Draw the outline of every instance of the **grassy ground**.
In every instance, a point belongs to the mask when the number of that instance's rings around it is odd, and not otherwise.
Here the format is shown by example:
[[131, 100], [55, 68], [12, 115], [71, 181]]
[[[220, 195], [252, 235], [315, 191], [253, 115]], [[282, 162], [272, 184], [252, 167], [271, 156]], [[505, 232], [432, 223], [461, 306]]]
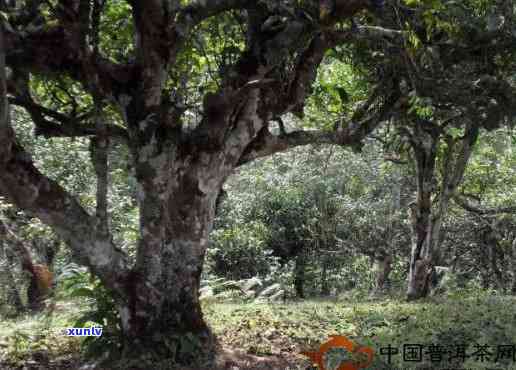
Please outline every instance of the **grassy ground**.
[[[310, 364], [300, 351], [315, 350], [331, 335], [343, 335], [363, 345], [372, 347], [375, 351], [375, 363], [369, 368], [374, 369], [386, 368], [387, 356], [378, 354], [389, 346], [399, 349], [400, 354], [393, 356], [391, 367], [414, 369], [420, 368], [503, 369], [516, 369], [516, 364], [511, 357], [511, 347], [500, 347], [516, 345], [516, 298], [493, 295], [484, 293], [465, 296], [437, 297], [417, 303], [409, 303], [387, 298], [374, 300], [343, 296], [336, 300], [311, 300], [281, 304], [227, 303], [205, 302], [204, 307], [206, 317], [223, 345], [259, 356], [280, 356], [290, 364], [293, 369], [306, 369]], [[80, 341], [76, 338], [64, 337], [55, 330], [72, 324], [75, 319], [86, 306], [76, 302], [57, 302], [53, 316], [43, 314], [33, 317], [26, 316], [15, 320], [5, 320], [0, 323], [0, 364], [7, 361], [20, 365], [48, 364], [46, 368], [56, 368], [51, 364], [62, 364], [62, 368], [76, 368], [79, 360]], [[403, 362], [403, 346], [408, 344], [419, 345], [424, 345], [422, 362]], [[451, 365], [447, 361], [451, 351], [455, 352], [461, 345], [465, 345], [467, 354], [471, 355], [464, 363]], [[338, 357], [339, 349], [327, 352], [328, 358]], [[497, 351], [509, 357], [495, 362]], [[440, 362], [438, 352], [443, 356]]]

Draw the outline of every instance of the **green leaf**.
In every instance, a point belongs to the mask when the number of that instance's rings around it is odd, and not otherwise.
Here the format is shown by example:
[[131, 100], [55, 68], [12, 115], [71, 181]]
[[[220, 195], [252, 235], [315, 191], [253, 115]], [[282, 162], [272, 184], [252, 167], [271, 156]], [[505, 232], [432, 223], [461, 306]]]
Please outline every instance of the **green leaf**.
[[82, 287], [84, 288], [80, 288], [73, 290], [71, 294], [70, 293], [70, 297], [76, 298], [79, 297], [91, 298], [95, 298], [95, 294], [94, 289]]

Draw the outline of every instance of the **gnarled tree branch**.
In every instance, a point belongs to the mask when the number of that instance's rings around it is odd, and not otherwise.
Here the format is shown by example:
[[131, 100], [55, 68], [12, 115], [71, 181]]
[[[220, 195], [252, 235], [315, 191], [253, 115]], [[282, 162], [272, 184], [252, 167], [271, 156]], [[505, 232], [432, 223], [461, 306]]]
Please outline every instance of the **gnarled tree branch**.
[[125, 87], [134, 76], [134, 67], [130, 65], [117, 64], [104, 57], [96, 56], [91, 53], [84, 53], [77, 44], [67, 36], [68, 31], [63, 27], [58, 25], [31, 32], [19, 32], [11, 30], [5, 32], [5, 47], [7, 64], [29, 72], [45, 74], [67, 74], [72, 78], [84, 84], [87, 89], [93, 80], [99, 84], [98, 88], [105, 97], [112, 98], [125, 91]]
[[[32, 100], [26, 100], [19, 98], [10, 98], [9, 103], [25, 108], [29, 114], [36, 127], [35, 134], [47, 137], [93, 137], [97, 136], [97, 131], [95, 127], [89, 127], [84, 125], [83, 121], [90, 118], [89, 116], [70, 117], [66, 115], [39, 105]], [[124, 143], [128, 143], [128, 134], [125, 128], [119, 126], [106, 124], [107, 135], [112, 138], [119, 140]], [[51, 118], [52, 120], [47, 119], [46, 116]]]
[[[247, 147], [244, 153], [239, 160], [238, 165], [242, 165], [256, 159], [276, 153], [288, 150], [295, 147], [313, 144], [329, 144], [354, 147], [359, 148], [362, 140], [384, 121], [388, 119], [399, 96], [398, 90], [394, 90], [377, 111], [369, 117], [357, 122], [352, 119], [344, 128], [341, 124], [335, 131], [315, 130], [302, 130], [278, 135], [274, 135], [269, 131], [268, 127], [264, 127], [259, 133], [255, 140]], [[364, 114], [360, 110], [360, 115]], [[352, 117], [357, 118], [357, 114]]]
[[499, 207], [495, 208], [482, 208], [474, 205], [468, 201], [462, 196], [458, 195], [454, 195], [453, 199], [455, 203], [465, 210], [479, 215], [493, 215], [506, 213], [508, 214], [512, 214], [516, 213], [516, 205], [512, 206]]
[[184, 31], [199, 23], [205, 19], [209, 18], [226, 11], [250, 8], [251, 7], [256, 5], [256, 1], [248, 0], [211, 0], [209, 1], [195, 1], [183, 7], [179, 12], [178, 20], [177, 24], [178, 30]]
[[3, 32], [0, 27], [0, 174], [0, 194], [8, 199], [12, 203], [37, 217], [56, 231], [59, 236], [69, 244], [76, 255], [79, 262], [91, 268], [104, 282], [109, 287], [121, 292], [120, 281], [126, 275], [128, 268], [127, 255], [109, 242], [95, 240], [92, 231], [95, 227], [94, 218], [88, 214], [76, 199], [54, 181], [42, 174], [35, 166], [30, 156], [15, 140], [14, 133], [9, 120], [9, 110], [8, 106], [4, 56]]

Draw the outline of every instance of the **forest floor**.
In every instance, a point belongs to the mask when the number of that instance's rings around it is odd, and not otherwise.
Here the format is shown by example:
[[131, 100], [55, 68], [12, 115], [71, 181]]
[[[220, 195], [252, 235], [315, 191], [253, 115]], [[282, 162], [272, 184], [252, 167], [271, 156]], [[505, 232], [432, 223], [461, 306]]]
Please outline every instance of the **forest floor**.
[[[344, 336], [359, 345], [373, 348], [375, 354], [370, 369], [442, 369], [451, 367], [461, 369], [516, 369], [516, 298], [480, 292], [442, 297], [433, 297], [417, 303], [407, 303], [399, 299], [379, 298], [374, 299], [366, 298], [358, 299], [352, 295], [330, 300], [310, 300], [277, 304], [230, 302], [205, 302], [204, 307], [205, 315], [222, 346], [217, 361], [221, 369], [235, 370], [242, 369], [306, 369], [312, 366], [302, 351], [316, 351], [331, 336]], [[81, 339], [63, 336], [56, 328], [71, 326], [80, 314], [88, 308], [84, 301], [57, 301], [52, 314], [44, 313], [0, 322], [0, 369], [87, 369], [85, 361], [81, 359]], [[331, 363], [338, 364], [347, 352], [337, 349], [329, 349], [325, 358]], [[388, 361], [388, 351], [392, 354], [390, 367]], [[460, 351], [464, 351], [465, 357], [461, 360]], [[414, 356], [411, 361], [407, 361], [409, 354]]]

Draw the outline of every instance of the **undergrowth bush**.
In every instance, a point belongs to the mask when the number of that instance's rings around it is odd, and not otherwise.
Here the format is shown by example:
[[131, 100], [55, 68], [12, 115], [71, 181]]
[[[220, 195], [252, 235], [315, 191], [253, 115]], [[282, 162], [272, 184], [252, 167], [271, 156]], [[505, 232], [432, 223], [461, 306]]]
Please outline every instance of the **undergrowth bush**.
[[78, 298], [86, 300], [89, 305], [90, 309], [80, 315], [74, 323], [74, 327], [81, 328], [93, 325], [99, 326], [103, 328], [102, 335], [98, 337], [94, 336], [85, 337], [82, 342], [84, 353], [87, 358], [92, 358], [104, 356], [109, 357], [116, 357], [119, 353], [120, 348], [122, 341], [122, 337], [120, 317], [111, 294], [100, 282], [98, 278], [93, 278], [84, 268], [80, 268], [76, 265], [66, 266], [59, 278], [61, 284], [60, 289], [61, 295], [67, 298]]

